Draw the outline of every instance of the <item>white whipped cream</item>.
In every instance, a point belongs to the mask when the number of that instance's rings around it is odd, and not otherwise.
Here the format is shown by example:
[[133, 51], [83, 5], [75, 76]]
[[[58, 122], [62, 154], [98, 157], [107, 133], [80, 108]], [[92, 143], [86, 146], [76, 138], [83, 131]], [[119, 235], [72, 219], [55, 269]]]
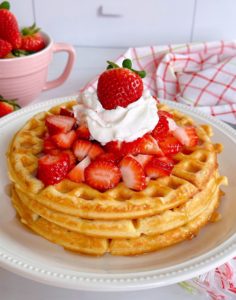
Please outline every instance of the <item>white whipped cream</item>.
[[115, 109], [109, 110], [104, 109], [99, 101], [96, 91], [91, 91], [87, 90], [82, 93], [81, 94], [78, 105], [75, 105], [73, 108], [75, 115], [79, 122], [87, 123], [92, 139], [96, 140], [103, 145], [111, 141], [124, 141], [129, 142], [133, 141], [154, 129], [159, 120], [157, 112], [157, 104], [155, 99], [151, 95], [149, 91], [144, 91], [142, 96], [137, 101], [130, 104], [124, 108], [119, 106]]

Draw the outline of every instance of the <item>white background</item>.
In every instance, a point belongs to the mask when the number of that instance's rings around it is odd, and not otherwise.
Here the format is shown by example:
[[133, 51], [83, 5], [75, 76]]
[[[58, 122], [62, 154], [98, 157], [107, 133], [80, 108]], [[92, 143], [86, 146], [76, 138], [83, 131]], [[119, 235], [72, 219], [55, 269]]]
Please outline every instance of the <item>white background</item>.
[[11, 0], [12, 10], [18, 17], [19, 22], [21, 26], [31, 25], [34, 21], [45, 31], [52, 35], [56, 41], [62, 41], [71, 43], [80, 46], [118, 47], [139, 46], [155, 44], [162, 44], [222, 39], [234, 39], [236, 36], [236, 20], [235, 16], [236, 4], [236, 0], [126, 0]]

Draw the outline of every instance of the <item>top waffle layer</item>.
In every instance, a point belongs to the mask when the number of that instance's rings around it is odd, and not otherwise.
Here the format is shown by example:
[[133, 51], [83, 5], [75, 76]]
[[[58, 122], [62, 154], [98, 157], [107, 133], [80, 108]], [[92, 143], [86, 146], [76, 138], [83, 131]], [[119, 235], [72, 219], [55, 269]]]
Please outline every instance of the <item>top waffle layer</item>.
[[[49, 114], [59, 114], [59, 107], [55, 107], [48, 112], [39, 113], [29, 120], [16, 134], [9, 148], [7, 156], [8, 157], [9, 173], [11, 179], [15, 184], [18, 190], [27, 191], [28, 196], [47, 208], [55, 211], [73, 216], [89, 219], [112, 220], [141, 218], [155, 215], [182, 205], [203, 189], [217, 171], [218, 166], [217, 161], [217, 154], [222, 150], [222, 146], [218, 144], [213, 144], [210, 139], [211, 133], [211, 129], [209, 125], [197, 126], [197, 131], [200, 141], [199, 145], [190, 149], [187, 153], [178, 153], [175, 157], [177, 164], [175, 165], [171, 176], [156, 179], [150, 181], [146, 189], [140, 192], [136, 192], [128, 188], [121, 182], [116, 187], [105, 192], [100, 192], [83, 183], [76, 183], [66, 179], [55, 185], [46, 187], [35, 176], [38, 164], [38, 157], [42, 151], [43, 147], [43, 136], [46, 130], [45, 123], [45, 119]], [[161, 105], [158, 107], [172, 113], [177, 124], [182, 125], [195, 125], [190, 118], [175, 110], [170, 109], [165, 106]], [[63, 104], [68, 108], [72, 107], [76, 103], [71, 102]]]

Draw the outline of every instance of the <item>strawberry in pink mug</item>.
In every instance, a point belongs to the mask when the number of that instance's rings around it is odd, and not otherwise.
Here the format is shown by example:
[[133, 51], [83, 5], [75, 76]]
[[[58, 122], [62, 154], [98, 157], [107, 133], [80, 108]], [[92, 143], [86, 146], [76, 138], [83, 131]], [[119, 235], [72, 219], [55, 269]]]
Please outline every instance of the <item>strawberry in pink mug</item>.
[[[41, 32], [42, 35], [46, 44], [45, 48], [31, 55], [13, 58], [0, 59], [0, 94], [6, 99], [17, 99], [19, 104], [23, 106], [27, 105], [33, 100], [44, 90], [55, 88], [65, 82], [71, 72], [76, 56], [74, 48], [71, 45], [63, 43], [54, 43], [52, 39], [45, 33]], [[49, 65], [52, 60], [54, 53], [62, 51], [67, 52], [68, 54], [68, 59], [63, 73], [56, 79], [51, 81], [47, 81], [48, 69]]]

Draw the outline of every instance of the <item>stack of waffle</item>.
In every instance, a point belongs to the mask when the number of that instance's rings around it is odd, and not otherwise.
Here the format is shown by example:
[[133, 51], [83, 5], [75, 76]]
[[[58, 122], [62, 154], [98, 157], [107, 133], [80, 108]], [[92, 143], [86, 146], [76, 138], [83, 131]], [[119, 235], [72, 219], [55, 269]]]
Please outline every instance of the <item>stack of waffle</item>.
[[[210, 137], [212, 133], [211, 127], [207, 125], [198, 126], [187, 116], [164, 105], [159, 105], [159, 109], [168, 111], [173, 114], [175, 122], [180, 125], [193, 125], [197, 127], [197, 131], [200, 141], [199, 145], [173, 156], [176, 162], [171, 175], [150, 181], [146, 189], [138, 193], [128, 188], [121, 182], [116, 187], [105, 192], [100, 192], [83, 183], [76, 183], [66, 179], [55, 185], [46, 187], [35, 176], [43, 146], [43, 137], [46, 131], [45, 118], [50, 114], [58, 114], [60, 107], [55, 107], [48, 112], [39, 113], [28, 121], [23, 128], [17, 132], [11, 143], [7, 154], [9, 174], [12, 184], [12, 201], [19, 215], [21, 222], [43, 237], [70, 250], [92, 255], [102, 255], [108, 252], [114, 255], [134, 255], [154, 251], [177, 243], [195, 236], [201, 228], [209, 222], [217, 209], [221, 197], [220, 184], [227, 184], [227, 179], [218, 172], [217, 154], [222, 151], [222, 146], [211, 142]], [[76, 103], [70, 102], [62, 105], [70, 108]]]

